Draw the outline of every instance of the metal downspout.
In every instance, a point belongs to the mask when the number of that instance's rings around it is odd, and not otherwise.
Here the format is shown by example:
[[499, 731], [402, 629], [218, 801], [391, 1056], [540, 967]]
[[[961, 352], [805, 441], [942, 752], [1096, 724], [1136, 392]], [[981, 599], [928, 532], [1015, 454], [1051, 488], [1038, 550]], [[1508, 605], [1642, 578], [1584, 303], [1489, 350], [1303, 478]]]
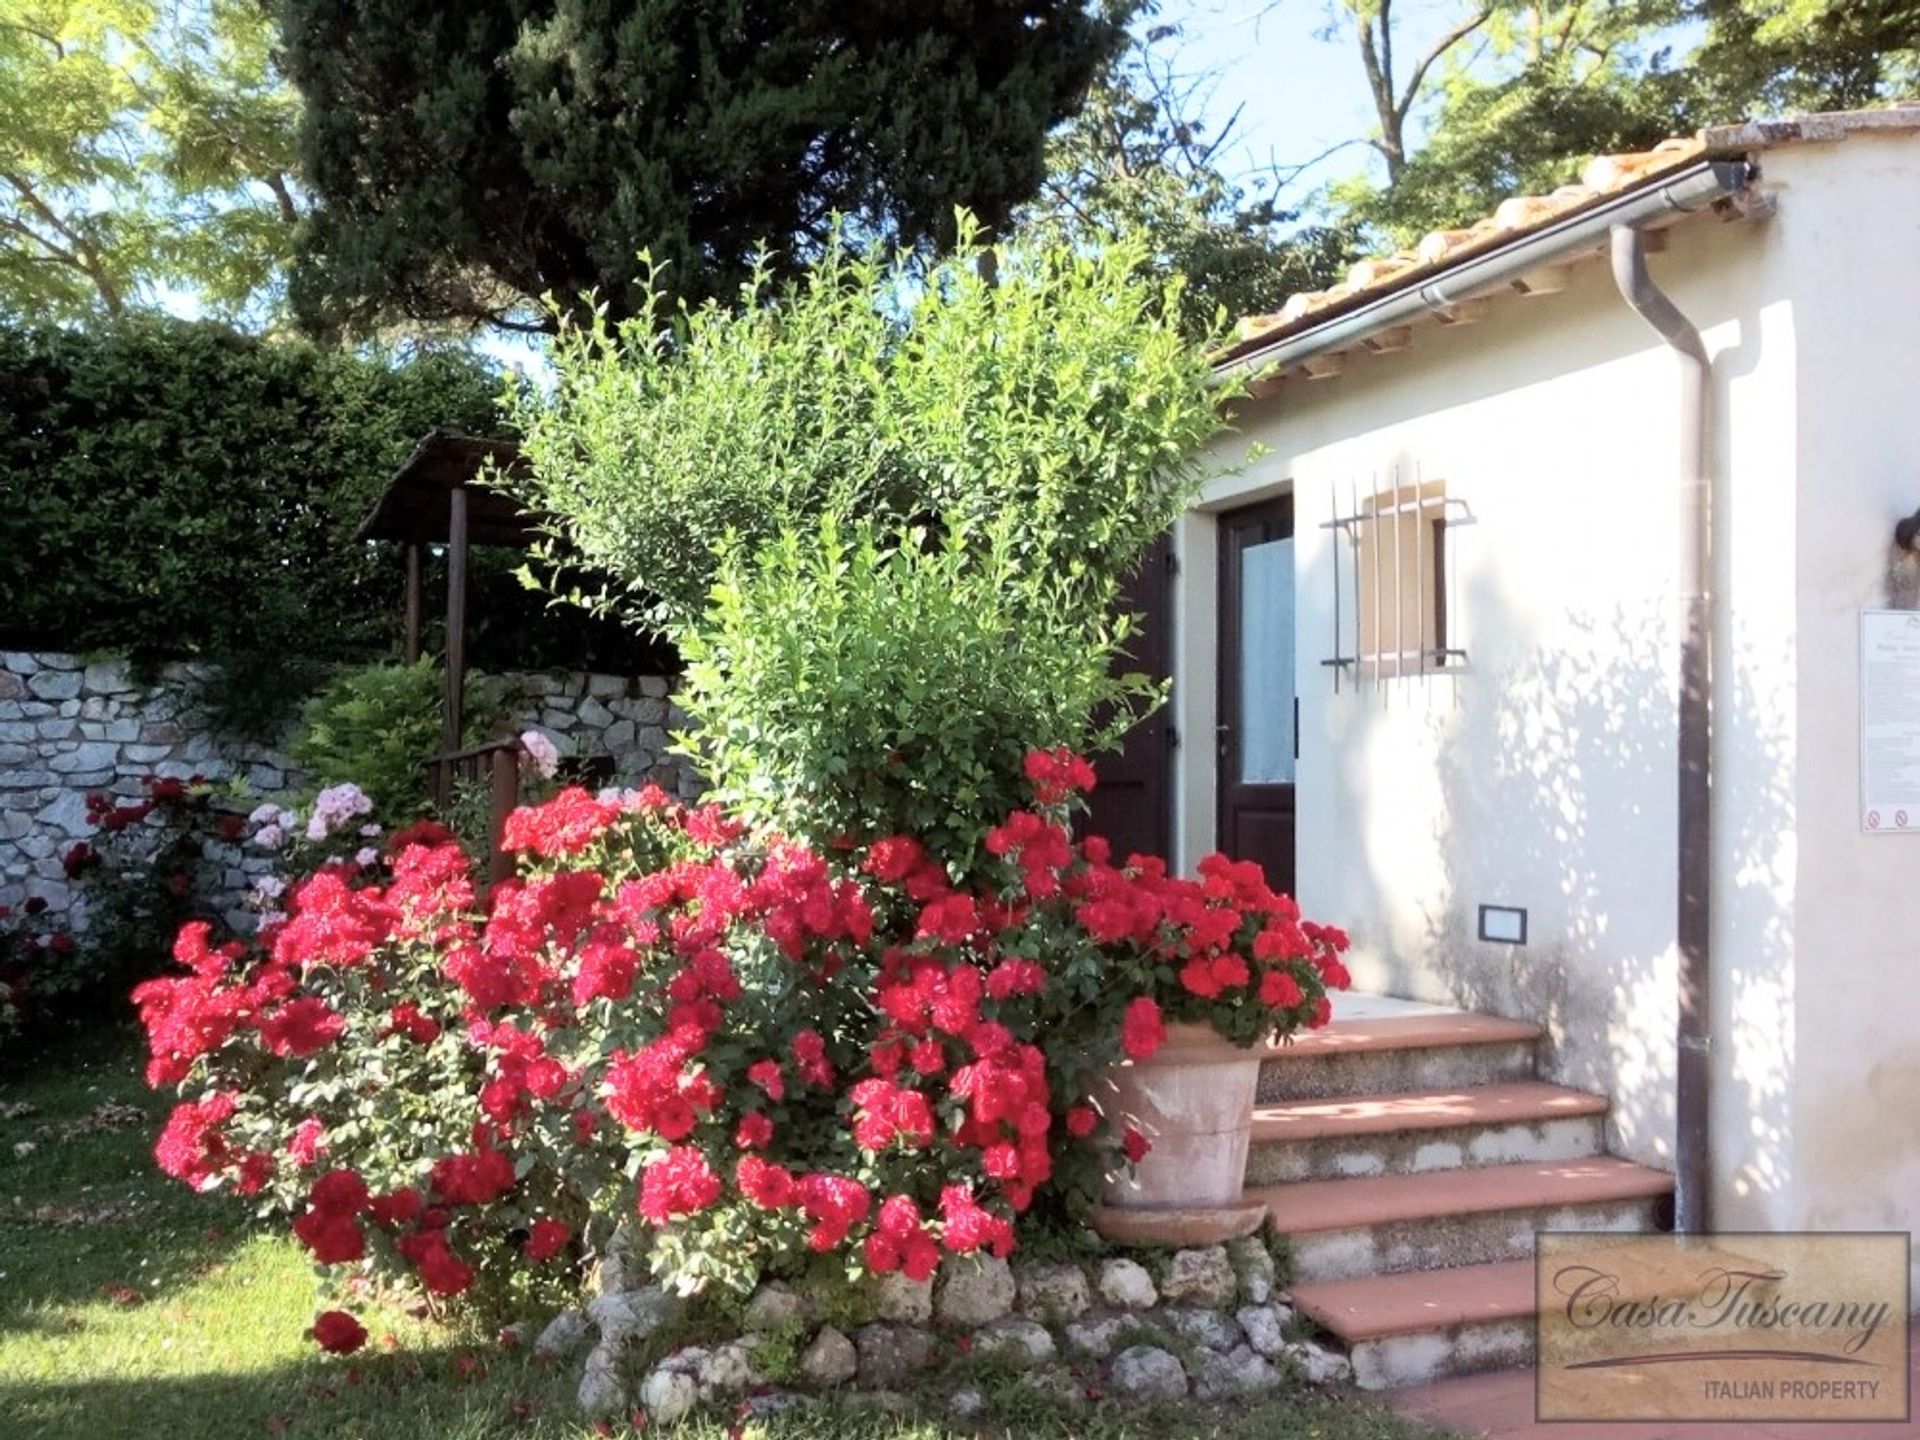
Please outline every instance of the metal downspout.
[[1624, 224], [1611, 230], [1612, 270], [1622, 298], [1659, 334], [1681, 361], [1677, 510], [1679, 537], [1677, 601], [1680, 626], [1677, 803], [1677, 874], [1678, 1014], [1676, 1076], [1676, 1227], [1684, 1234], [1706, 1233], [1710, 1218], [1710, 969], [1712, 596], [1709, 587], [1711, 547], [1711, 480], [1707, 460], [1710, 360], [1700, 333], [1649, 275], [1643, 234]]

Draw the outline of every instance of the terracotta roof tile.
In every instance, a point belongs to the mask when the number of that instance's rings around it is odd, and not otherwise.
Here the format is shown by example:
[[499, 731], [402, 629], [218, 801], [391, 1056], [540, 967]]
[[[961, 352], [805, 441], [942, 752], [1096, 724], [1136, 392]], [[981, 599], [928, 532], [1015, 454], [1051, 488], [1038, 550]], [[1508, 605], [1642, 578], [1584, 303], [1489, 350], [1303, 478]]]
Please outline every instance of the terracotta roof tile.
[[1841, 112], [1709, 129], [1697, 136], [1670, 138], [1645, 151], [1595, 157], [1584, 166], [1579, 183], [1562, 187], [1547, 195], [1510, 196], [1489, 216], [1468, 226], [1431, 232], [1410, 249], [1361, 261], [1352, 266], [1344, 283], [1326, 289], [1290, 295], [1278, 312], [1239, 319], [1233, 339], [1212, 357], [1220, 365], [1261, 347], [1285, 332], [1307, 329], [1326, 313], [1427, 278], [1474, 255], [1632, 187], [1644, 184], [1706, 158], [1728, 156], [1797, 140], [1830, 141], [1861, 130], [1920, 129], [1920, 105], [1910, 104], [1867, 111]]

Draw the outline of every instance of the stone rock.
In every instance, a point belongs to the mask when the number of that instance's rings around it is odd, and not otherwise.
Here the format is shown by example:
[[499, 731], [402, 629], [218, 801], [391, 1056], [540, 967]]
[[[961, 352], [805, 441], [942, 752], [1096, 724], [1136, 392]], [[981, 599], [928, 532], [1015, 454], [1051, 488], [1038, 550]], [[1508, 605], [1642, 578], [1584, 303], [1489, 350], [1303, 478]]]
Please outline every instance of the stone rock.
[[1091, 1298], [1085, 1274], [1077, 1265], [1061, 1263], [1023, 1267], [1016, 1275], [1020, 1309], [1023, 1314], [1049, 1324], [1063, 1324], [1078, 1318], [1090, 1308]]
[[697, 1377], [700, 1367], [706, 1362], [711, 1352], [705, 1347], [690, 1345], [675, 1351], [659, 1362], [657, 1369]]
[[1123, 1352], [1114, 1360], [1110, 1376], [1111, 1389], [1120, 1397], [1140, 1401], [1152, 1401], [1184, 1398], [1187, 1393], [1187, 1377], [1178, 1359], [1168, 1351], [1147, 1345], [1136, 1345]]
[[90, 834], [92, 828], [87, 816], [84, 794], [76, 789], [63, 792], [50, 804], [36, 813], [35, 822], [43, 829], [55, 829], [70, 837], [78, 837]]
[[842, 1332], [831, 1326], [824, 1326], [802, 1355], [799, 1362], [801, 1374], [813, 1385], [824, 1387], [840, 1385], [854, 1378], [858, 1369], [859, 1359], [856, 1347]]
[[1055, 1342], [1046, 1327], [1029, 1318], [1010, 1317], [993, 1322], [973, 1333], [972, 1341], [974, 1354], [1012, 1363], [1021, 1368], [1029, 1368], [1050, 1363], [1056, 1356]]
[[0, 743], [0, 765], [13, 766], [23, 764], [34, 752], [25, 745], [10, 743]]
[[579, 1407], [590, 1418], [623, 1414], [627, 1408], [627, 1392], [620, 1373], [620, 1348], [617, 1344], [603, 1341], [590, 1352], [587, 1358], [577, 1396]]
[[934, 1352], [934, 1338], [928, 1331], [912, 1326], [877, 1323], [862, 1327], [855, 1337], [859, 1384], [869, 1389], [893, 1389], [918, 1377], [930, 1362]]
[[965, 1387], [954, 1392], [947, 1403], [949, 1412], [959, 1418], [972, 1418], [980, 1415], [986, 1408], [985, 1398], [977, 1388]]
[[1223, 1312], [1196, 1307], [1170, 1307], [1161, 1312], [1165, 1322], [1189, 1344], [1215, 1350], [1230, 1350], [1242, 1344], [1245, 1338], [1237, 1324]]
[[12, 673], [25, 676], [35, 673], [40, 667], [31, 654], [24, 652], [0, 652], [0, 668]]
[[14, 701], [24, 698], [29, 693], [24, 679], [6, 670], [0, 670], [0, 699]]
[[640, 693], [646, 697], [665, 700], [669, 693], [669, 683], [665, 678], [656, 676], [641, 676], [638, 681]]
[[936, 1298], [936, 1311], [942, 1323], [965, 1328], [974, 1328], [1004, 1317], [1012, 1312], [1018, 1289], [1006, 1260], [981, 1255], [969, 1262], [966, 1258], [950, 1259], [945, 1266]]
[[648, 1288], [641, 1277], [645, 1274], [644, 1256], [647, 1246], [644, 1233], [624, 1218], [617, 1224], [609, 1237], [596, 1269], [595, 1281], [601, 1294], [617, 1293]]
[[1276, 1267], [1272, 1253], [1260, 1236], [1248, 1236], [1229, 1242], [1226, 1247], [1229, 1260], [1238, 1278], [1243, 1303], [1256, 1306], [1267, 1304], [1272, 1299], [1276, 1275]]
[[116, 760], [117, 747], [107, 742], [88, 742], [55, 756], [48, 762], [50, 769], [59, 774], [73, 774], [77, 772], [90, 772], [105, 769], [110, 771]]
[[760, 1286], [749, 1301], [743, 1316], [743, 1328], [750, 1333], [762, 1333], [806, 1325], [809, 1309], [806, 1300], [783, 1282], [771, 1281]]
[[1284, 1353], [1287, 1359], [1298, 1365], [1307, 1383], [1318, 1386], [1344, 1382], [1352, 1377], [1352, 1366], [1348, 1358], [1313, 1342], [1295, 1342], [1286, 1346]]
[[678, 1299], [656, 1288], [600, 1294], [587, 1305], [587, 1314], [600, 1331], [603, 1340], [621, 1344], [644, 1337], [676, 1317], [681, 1306]]
[[871, 1297], [873, 1313], [877, 1319], [908, 1324], [924, 1324], [931, 1319], [933, 1312], [933, 1281], [915, 1281], [900, 1272], [891, 1272], [879, 1277], [872, 1288]]
[[31, 676], [26, 683], [29, 693], [41, 699], [54, 700], [65, 700], [78, 697], [83, 683], [82, 673], [75, 671], [59, 671], [42, 669]]
[[586, 1314], [577, 1308], [560, 1312], [551, 1320], [536, 1339], [533, 1347], [536, 1355], [548, 1358], [560, 1358], [571, 1354], [590, 1337], [594, 1326]]
[[1278, 1387], [1284, 1380], [1282, 1373], [1248, 1346], [1242, 1345], [1227, 1353], [1209, 1352], [1201, 1357], [1194, 1388], [1196, 1398], [1210, 1401], [1263, 1392]]
[[814, 1406], [817, 1402], [811, 1397], [789, 1391], [769, 1391], [746, 1397], [742, 1403], [742, 1409], [753, 1418], [765, 1419], [788, 1414]]
[[1131, 1314], [1124, 1314], [1072, 1322], [1063, 1328], [1068, 1350], [1078, 1356], [1096, 1359], [1107, 1359], [1130, 1338], [1145, 1329], [1143, 1319]]
[[1070, 1372], [1062, 1368], [1054, 1367], [1030, 1372], [1019, 1379], [1019, 1388], [1030, 1393], [1045, 1403], [1068, 1410], [1083, 1410], [1088, 1402], [1085, 1386]]
[[651, 1372], [641, 1386], [639, 1398], [641, 1406], [647, 1413], [650, 1425], [672, 1425], [683, 1419], [699, 1401], [698, 1384], [692, 1375], [662, 1367]]
[[1151, 1309], [1160, 1299], [1150, 1274], [1135, 1261], [1123, 1258], [1105, 1261], [1100, 1268], [1097, 1288], [1102, 1299], [1109, 1305], [1118, 1309], [1137, 1311]]
[[632, 721], [620, 720], [607, 727], [602, 734], [602, 745], [607, 752], [616, 756], [624, 753], [632, 747], [637, 731]]
[[702, 1398], [710, 1400], [716, 1397], [735, 1395], [763, 1383], [765, 1378], [754, 1366], [751, 1348], [744, 1342], [735, 1340], [714, 1348], [699, 1361], [695, 1373]]
[[1235, 1319], [1254, 1350], [1263, 1356], [1272, 1358], [1280, 1354], [1285, 1346], [1284, 1328], [1291, 1317], [1291, 1311], [1286, 1307], [1273, 1304], [1245, 1306], [1236, 1313]]
[[35, 727], [40, 740], [63, 740], [72, 738], [77, 732], [77, 722], [67, 718], [40, 720]]
[[1174, 1254], [1167, 1277], [1160, 1286], [1162, 1297], [1168, 1301], [1206, 1307], [1221, 1308], [1234, 1304], [1239, 1282], [1222, 1245], [1201, 1248], [1180, 1250]]
[[597, 699], [589, 697], [580, 701], [576, 707], [575, 714], [580, 725], [597, 731], [602, 730], [613, 723], [614, 717], [611, 711]]
[[626, 677], [600, 674], [587, 674], [586, 679], [586, 690], [589, 695], [603, 699], [625, 695], [627, 688]]
[[155, 744], [128, 744], [121, 751], [123, 761], [143, 765], [150, 764], [166, 759], [171, 752], [171, 746]]
[[83, 673], [84, 688], [90, 694], [103, 696], [132, 693], [136, 689], [124, 660], [106, 660], [87, 665]]
[[34, 652], [33, 658], [37, 661], [42, 669], [49, 669], [71, 671], [78, 671], [83, 668], [82, 663], [76, 655], [62, 651], [53, 652]]

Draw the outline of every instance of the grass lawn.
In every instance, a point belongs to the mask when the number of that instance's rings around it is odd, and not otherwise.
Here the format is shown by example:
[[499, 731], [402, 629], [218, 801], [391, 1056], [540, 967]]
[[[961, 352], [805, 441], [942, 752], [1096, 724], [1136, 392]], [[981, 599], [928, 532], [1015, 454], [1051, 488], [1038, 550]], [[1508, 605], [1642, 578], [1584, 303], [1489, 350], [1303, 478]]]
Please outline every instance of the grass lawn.
[[[580, 1423], [572, 1401], [578, 1361], [543, 1367], [524, 1349], [505, 1350], [485, 1337], [417, 1323], [397, 1313], [364, 1316], [375, 1342], [350, 1360], [322, 1356], [303, 1335], [315, 1311], [312, 1269], [291, 1239], [252, 1228], [242, 1206], [195, 1195], [156, 1172], [149, 1151], [166, 1103], [140, 1085], [132, 1039], [115, 1036], [0, 1068], [0, 1436], [12, 1440], [222, 1440], [268, 1436], [457, 1440], [635, 1433], [628, 1423], [597, 1432]], [[998, 1427], [819, 1411], [774, 1421], [706, 1422], [676, 1432], [690, 1440], [841, 1436], [866, 1440], [1049, 1434], [1169, 1440], [1185, 1437], [1411, 1440], [1431, 1435], [1351, 1394], [1212, 1408], [1190, 1405], [1162, 1412], [1107, 1407], [1061, 1422], [1027, 1416]]]

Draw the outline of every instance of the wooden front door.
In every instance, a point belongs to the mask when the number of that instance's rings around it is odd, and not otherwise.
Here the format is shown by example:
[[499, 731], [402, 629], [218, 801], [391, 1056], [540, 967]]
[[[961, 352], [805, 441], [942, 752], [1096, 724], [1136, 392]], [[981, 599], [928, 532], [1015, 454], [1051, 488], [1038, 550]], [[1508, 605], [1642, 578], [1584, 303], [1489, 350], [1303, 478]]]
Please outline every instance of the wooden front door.
[[[1165, 857], [1170, 851], [1172, 729], [1170, 704], [1159, 707], [1130, 730], [1118, 752], [1096, 758], [1097, 781], [1084, 827], [1087, 832], [1105, 837], [1112, 846], [1116, 863], [1135, 852]], [[1138, 617], [1138, 626], [1115, 665], [1116, 672], [1139, 672], [1161, 681], [1170, 674], [1171, 536], [1163, 536], [1146, 553], [1122, 596], [1122, 609]]]
[[1295, 681], [1295, 557], [1291, 498], [1282, 498], [1222, 515], [1219, 524], [1219, 634], [1217, 737], [1217, 847], [1231, 857], [1261, 863], [1271, 887], [1291, 894], [1295, 883], [1296, 829], [1295, 775], [1298, 750]]

